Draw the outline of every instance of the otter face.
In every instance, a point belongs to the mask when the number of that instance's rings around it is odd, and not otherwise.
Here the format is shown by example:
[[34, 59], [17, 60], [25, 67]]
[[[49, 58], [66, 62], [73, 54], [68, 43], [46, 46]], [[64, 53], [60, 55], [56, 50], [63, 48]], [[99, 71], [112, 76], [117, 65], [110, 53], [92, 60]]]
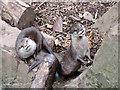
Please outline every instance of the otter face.
[[78, 24], [74, 24], [71, 29], [70, 34], [71, 34], [76, 37], [82, 36], [85, 35], [86, 29], [85, 31], [85, 27], [81, 24], [77, 23]]
[[36, 49], [36, 44], [32, 39], [28, 38], [24, 38], [18, 45], [17, 50], [18, 55], [19, 53], [20, 58], [27, 58], [34, 54], [34, 53]]

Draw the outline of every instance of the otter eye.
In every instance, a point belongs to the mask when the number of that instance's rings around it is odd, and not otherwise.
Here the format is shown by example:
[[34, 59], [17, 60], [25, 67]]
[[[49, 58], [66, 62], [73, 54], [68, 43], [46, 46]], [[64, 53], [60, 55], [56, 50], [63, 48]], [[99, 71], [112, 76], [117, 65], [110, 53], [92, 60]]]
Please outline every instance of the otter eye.
[[23, 48], [23, 47], [23, 45], [18, 48], [19, 49]]
[[23, 48], [23, 45], [20, 47]]
[[28, 40], [25, 41], [28, 42]]
[[76, 32], [77, 30], [78, 29], [73, 30]]

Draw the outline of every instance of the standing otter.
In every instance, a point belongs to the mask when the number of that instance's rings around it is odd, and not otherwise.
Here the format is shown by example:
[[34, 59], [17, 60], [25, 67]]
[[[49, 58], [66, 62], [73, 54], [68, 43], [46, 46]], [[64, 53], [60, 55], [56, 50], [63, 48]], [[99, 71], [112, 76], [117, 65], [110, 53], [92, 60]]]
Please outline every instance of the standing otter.
[[[45, 39], [39, 30], [33, 27], [31, 27], [29, 28], [23, 29], [20, 34], [19, 34], [17, 39], [16, 42], [15, 48], [17, 55], [18, 53], [19, 58], [24, 59], [26, 59], [32, 56], [36, 59], [34, 60], [37, 60], [36, 56], [37, 56], [41, 49], [43, 49], [43, 48], [47, 50], [49, 53], [54, 55], [55, 57], [55, 55], [52, 50], [49, 46]], [[31, 70], [36, 66], [32, 67], [29, 69]], [[39, 60], [39, 64], [41, 61], [42, 60]]]
[[[71, 36], [71, 45], [70, 47], [66, 52], [61, 62], [60, 63], [61, 67], [61, 71], [60, 73], [65, 76], [67, 76], [73, 74], [81, 67], [81, 63], [88, 64], [90, 62], [91, 64], [93, 60], [91, 59], [90, 54], [89, 43], [87, 37], [85, 35], [85, 30], [84, 26], [78, 23], [76, 25], [75, 23], [72, 27], [70, 32]], [[87, 61], [82, 60], [86, 57], [88, 57], [89, 61], [90, 60], [89, 62]]]

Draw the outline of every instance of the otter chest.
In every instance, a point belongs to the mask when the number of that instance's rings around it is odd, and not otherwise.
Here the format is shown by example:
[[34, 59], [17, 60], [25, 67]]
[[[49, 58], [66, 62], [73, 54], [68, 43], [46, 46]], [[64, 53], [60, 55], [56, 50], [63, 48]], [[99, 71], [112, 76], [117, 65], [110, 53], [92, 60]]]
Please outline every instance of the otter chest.
[[73, 37], [75, 38], [72, 38], [72, 47], [78, 56], [79, 55], [82, 59], [86, 54], [87, 50], [89, 47], [89, 45], [88, 40], [86, 36], [84, 36], [81, 38], [78, 37], [78, 38]]

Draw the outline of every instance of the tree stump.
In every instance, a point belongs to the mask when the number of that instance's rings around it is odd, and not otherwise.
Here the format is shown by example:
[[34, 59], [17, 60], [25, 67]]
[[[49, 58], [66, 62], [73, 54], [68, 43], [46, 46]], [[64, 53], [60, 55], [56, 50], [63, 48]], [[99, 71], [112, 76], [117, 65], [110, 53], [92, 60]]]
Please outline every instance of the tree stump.
[[30, 7], [28, 6], [30, 5], [24, 4], [24, 5], [21, 5], [21, 2], [23, 3], [22, 4], [25, 2], [22, 2], [23, 1], [17, 0], [20, 1], [20, 2], [16, 2], [18, 1], [16, 0], [17, 1], [9, 2], [8, 1], [7, 5], [3, 2], [1, 2], [2, 8], [2, 14], [1, 12], [2, 16], [1, 14], [2, 19], [8, 23], [12, 26], [14, 27], [18, 27], [20, 30], [28, 27], [32, 26], [34, 22], [35, 16], [34, 10]]

